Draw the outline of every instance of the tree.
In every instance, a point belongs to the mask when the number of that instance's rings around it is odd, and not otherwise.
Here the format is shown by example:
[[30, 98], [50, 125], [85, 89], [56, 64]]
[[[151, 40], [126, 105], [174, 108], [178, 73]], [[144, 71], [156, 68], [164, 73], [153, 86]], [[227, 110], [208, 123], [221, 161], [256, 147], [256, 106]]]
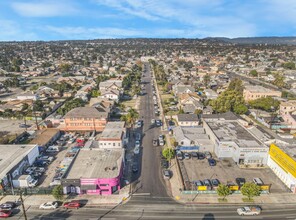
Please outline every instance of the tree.
[[175, 152], [173, 148], [169, 147], [168, 147], [164, 149], [163, 148], [162, 154], [166, 159], [166, 160], [170, 161], [174, 156]]
[[52, 193], [53, 197], [57, 200], [62, 200], [63, 198], [63, 189], [62, 185], [58, 185], [54, 187]]
[[271, 83], [280, 88], [281, 88], [285, 87], [286, 83], [285, 85], [284, 79], [286, 78], [284, 78], [283, 74], [277, 73], [274, 74], [275, 80]]
[[137, 119], [138, 119], [139, 115], [139, 114], [135, 109], [131, 108], [132, 109], [129, 109], [127, 114], [122, 116], [121, 115], [121, 120], [126, 122], [128, 125], [133, 126]]
[[[237, 91], [231, 90], [227, 90], [223, 92], [222, 92], [217, 99], [213, 100], [210, 101], [210, 104], [215, 112], [222, 113], [229, 111], [236, 111], [241, 110], [241, 105], [244, 105], [244, 99], [242, 95], [242, 94]], [[239, 109], [238, 107], [239, 105]]]
[[91, 97], [96, 97], [100, 96], [100, 91], [96, 89], [93, 89], [91, 92]]
[[250, 199], [255, 196], [259, 196], [260, 194], [260, 186], [257, 185], [257, 184], [249, 182], [250, 183], [246, 183], [240, 188], [241, 192], [243, 195], [248, 197], [248, 200], [252, 200]]
[[254, 76], [252, 77], [257, 77], [258, 76], [258, 72], [255, 70], [251, 70], [249, 73], [249, 75]]
[[243, 104], [238, 104], [240, 105], [235, 105], [233, 109], [233, 111], [237, 114], [241, 115], [247, 113], [248, 109], [247, 106], [246, 106]]
[[283, 68], [291, 70], [295, 70], [296, 69], [295, 64], [294, 62], [287, 62], [283, 64], [282, 63]]
[[206, 88], [208, 88], [209, 84], [211, 80], [211, 78], [209, 74], [206, 74], [203, 78], [203, 82]]
[[217, 190], [218, 197], [219, 196], [223, 197], [223, 200], [225, 200], [226, 196], [230, 195], [231, 193], [231, 191], [228, 186], [227, 186], [223, 184], [219, 184]]
[[261, 98], [249, 101], [249, 105], [253, 108], [256, 109], [260, 109], [266, 111], [270, 111], [275, 110], [279, 108], [280, 103], [279, 101], [274, 99], [271, 97], [263, 97]]
[[232, 82], [230, 82], [228, 87], [227, 90], [232, 90], [236, 91], [240, 93], [243, 93], [243, 90], [244, 88], [242, 80], [241, 80], [237, 78], [234, 79], [230, 81]]
[[202, 114], [203, 111], [200, 109], [196, 109], [194, 113], [198, 115]]

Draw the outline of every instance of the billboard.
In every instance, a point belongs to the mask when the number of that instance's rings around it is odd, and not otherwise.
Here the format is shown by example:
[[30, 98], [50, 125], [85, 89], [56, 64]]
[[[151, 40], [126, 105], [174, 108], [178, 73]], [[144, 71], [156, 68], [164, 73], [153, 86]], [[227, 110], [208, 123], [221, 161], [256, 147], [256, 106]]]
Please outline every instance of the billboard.
[[292, 176], [296, 178], [296, 161], [274, 144], [271, 144], [270, 147], [269, 154], [272, 159], [286, 172], [290, 173]]

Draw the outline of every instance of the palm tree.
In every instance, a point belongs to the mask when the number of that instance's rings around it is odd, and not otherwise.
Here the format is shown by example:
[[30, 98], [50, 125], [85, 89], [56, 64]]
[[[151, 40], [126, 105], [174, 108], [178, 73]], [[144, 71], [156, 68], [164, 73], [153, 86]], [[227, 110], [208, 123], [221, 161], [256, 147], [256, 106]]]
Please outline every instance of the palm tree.
[[129, 109], [127, 114], [122, 116], [121, 115], [121, 120], [125, 121], [128, 124], [126, 125], [130, 125], [132, 128], [134, 124], [135, 123], [139, 116], [139, 114], [135, 109], [131, 108], [132, 109]]

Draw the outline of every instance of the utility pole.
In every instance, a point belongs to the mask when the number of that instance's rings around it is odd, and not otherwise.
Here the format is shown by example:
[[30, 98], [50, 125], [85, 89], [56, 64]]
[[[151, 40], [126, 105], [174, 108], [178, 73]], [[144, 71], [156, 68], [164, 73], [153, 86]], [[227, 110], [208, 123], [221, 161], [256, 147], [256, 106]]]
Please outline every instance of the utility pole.
[[20, 197], [22, 208], [23, 213], [24, 217], [25, 220], [27, 220], [26, 210], [25, 209], [24, 202], [22, 197], [22, 193], [24, 192], [20, 191]]
[[39, 127], [37, 119], [36, 111], [34, 109], [34, 100], [32, 100], [32, 111], [34, 112], [35, 122], [37, 130], [39, 130]]

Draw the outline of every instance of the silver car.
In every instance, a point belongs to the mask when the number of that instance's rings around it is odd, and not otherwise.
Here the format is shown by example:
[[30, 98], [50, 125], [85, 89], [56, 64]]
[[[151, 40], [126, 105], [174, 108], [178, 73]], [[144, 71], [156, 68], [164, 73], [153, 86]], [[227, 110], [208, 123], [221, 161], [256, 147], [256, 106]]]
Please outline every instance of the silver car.
[[242, 207], [237, 209], [237, 213], [241, 216], [246, 215], [259, 215], [261, 212], [261, 208], [258, 206], [244, 206], [246, 207]]

